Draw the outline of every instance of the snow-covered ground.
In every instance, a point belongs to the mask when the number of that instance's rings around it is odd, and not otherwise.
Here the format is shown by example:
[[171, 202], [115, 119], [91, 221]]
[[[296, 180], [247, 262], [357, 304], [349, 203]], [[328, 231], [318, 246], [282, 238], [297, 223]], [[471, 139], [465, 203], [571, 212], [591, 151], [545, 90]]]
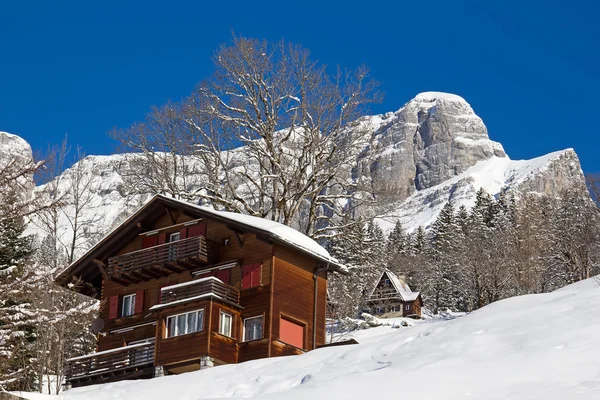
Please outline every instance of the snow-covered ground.
[[[356, 332], [354, 336], [361, 344], [320, 349], [300, 356], [259, 360], [180, 375], [144, 381], [121, 382], [70, 390], [58, 398], [62, 400], [106, 400], [198, 399], [255, 397], [261, 399], [371, 399], [376, 398], [447, 399], [600, 399], [600, 288], [592, 278], [549, 294], [521, 296], [494, 303], [464, 317], [450, 320], [429, 320], [410, 327], [395, 328], [384, 326]], [[25, 394], [26, 398], [49, 400], [45, 395]]]

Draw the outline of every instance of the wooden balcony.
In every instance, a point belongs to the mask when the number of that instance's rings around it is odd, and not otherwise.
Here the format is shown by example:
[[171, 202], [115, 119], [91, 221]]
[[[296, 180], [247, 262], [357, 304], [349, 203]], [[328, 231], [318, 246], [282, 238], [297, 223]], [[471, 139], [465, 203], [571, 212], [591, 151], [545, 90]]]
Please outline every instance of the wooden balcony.
[[204, 236], [196, 236], [139, 250], [109, 258], [106, 272], [109, 278], [119, 283], [126, 284], [136, 283], [150, 279], [163, 277], [175, 272], [180, 272], [213, 262], [216, 258], [217, 251], [215, 247], [209, 244]]
[[370, 302], [374, 302], [392, 300], [402, 300], [400, 295], [395, 289], [391, 288], [389, 289], [380, 289], [376, 291], [369, 297], [368, 301]]
[[152, 378], [154, 373], [154, 368], [153, 364], [155, 347], [154, 343], [144, 343], [101, 352], [74, 358], [67, 360], [66, 367], [66, 382], [74, 387], [100, 383], [111, 382], [125, 379], [142, 378]]
[[224, 283], [216, 277], [208, 277], [204, 278], [166, 287], [161, 289], [161, 303], [152, 309], [162, 308], [166, 306], [196, 299], [209, 298], [217, 298], [231, 305], [239, 306], [240, 302], [240, 293], [238, 289]]

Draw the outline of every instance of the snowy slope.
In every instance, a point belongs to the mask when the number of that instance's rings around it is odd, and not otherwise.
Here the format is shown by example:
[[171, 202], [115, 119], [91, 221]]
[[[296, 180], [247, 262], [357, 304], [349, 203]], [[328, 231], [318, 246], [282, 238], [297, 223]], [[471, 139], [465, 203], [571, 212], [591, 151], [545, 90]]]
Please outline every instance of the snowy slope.
[[[254, 397], [260, 399], [309, 399], [314, 400], [390, 398], [437, 399], [596, 399], [600, 397], [600, 320], [600, 288], [592, 278], [551, 293], [516, 297], [494, 303], [464, 317], [448, 321], [425, 322], [411, 327], [395, 329], [385, 326], [357, 333], [359, 345], [320, 349], [300, 356], [259, 360], [146, 381], [123, 382], [70, 390], [56, 400], [106, 400], [201, 399]], [[30, 399], [49, 399], [45, 395], [27, 395]]]

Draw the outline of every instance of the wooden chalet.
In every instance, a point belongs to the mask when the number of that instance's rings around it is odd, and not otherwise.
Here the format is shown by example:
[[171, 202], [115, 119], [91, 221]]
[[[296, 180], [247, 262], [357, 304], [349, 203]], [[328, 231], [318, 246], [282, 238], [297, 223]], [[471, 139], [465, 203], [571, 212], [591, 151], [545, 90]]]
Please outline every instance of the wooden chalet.
[[392, 272], [386, 269], [382, 274], [377, 282], [377, 284], [369, 296], [367, 302], [371, 314], [379, 316], [396, 316], [416, 318], [421, 318], [421, 308], [423, 304], [422, 298], [419, 292], [413, 292], [405, 281], [404, 277], [399, 277]]
[[327, 274], [331, 271], [346, 273], [346, 269], [313, 240], [287, 226], [259, 218], [202, 207], [162, 196], [156, 196], [73, 264], [57, 278], [57, 283], [101, 300], [99, 320], [95, 321], [98, 331], [97, 352], [68, 360], [66, 381], [71, 387], [136, 378], [148, 378], [165, 374], [175, 374], [223, 364], [235, 363], [266, 357], [301, 354], [324, 344], [327, 282]]

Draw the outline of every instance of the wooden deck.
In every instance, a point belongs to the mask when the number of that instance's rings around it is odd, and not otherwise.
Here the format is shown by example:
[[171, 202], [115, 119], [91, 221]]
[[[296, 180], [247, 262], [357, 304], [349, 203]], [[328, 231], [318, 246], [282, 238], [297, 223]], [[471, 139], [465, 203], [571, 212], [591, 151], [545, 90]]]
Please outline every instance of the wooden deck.
[[187, 270], [196, 268], [201, 265], [205, 265], [215, 260], [217, 255], [217, 250], [202, 236], [196, 236], [139, 250], [109, 258], [106, 273], [110, 279], [123, 284], [137, 283], [154, 278], [158, 278]]
[[125, 379], [142, 378], [151, 378], [154, 374], [154, 351], [155, 347], [154, 343], [143, 344], [128, 346], [116, 349], [80, 357], [73, 358], [67, 361], [66, 371], [67, 383], [73, 387], [116, 381]]
[[240, 302], [240, 294], [239, 290], [232, 286], [226, 284], [214, 277], [205, 278], [187, 282], [185, 284], [175, 285], [171, 287], [166, 287], [161, 289], [161, 305], [167, 305], [167, 304], [193, 298], [199, 298], [202, 296], [214, 296], [230, 304], [239, 306]]

